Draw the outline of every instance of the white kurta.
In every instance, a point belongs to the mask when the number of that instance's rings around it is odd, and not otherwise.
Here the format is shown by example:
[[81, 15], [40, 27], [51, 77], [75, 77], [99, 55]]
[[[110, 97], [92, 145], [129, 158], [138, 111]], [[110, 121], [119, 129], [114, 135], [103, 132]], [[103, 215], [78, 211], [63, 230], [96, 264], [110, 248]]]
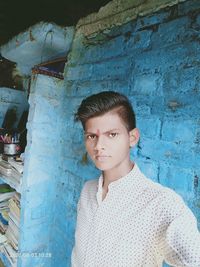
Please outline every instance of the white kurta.
[[200, 267], [200, 234], [197, 229], [196, 219], [190, 210], [184, 203], [181, 197], [177, 195], [174, 191], [148, 179], [143, 175], [136, 164], [133, 169], [125, 176], [113, 182], [109, 186], [109, 190], [104, 200], [102, 202], [102, 187], [103, 179], [101, 175], [99, 180], [93, 180], [86, 182], [83, 189], [79, 200], [77, 214], [77, 223], [75, 237], [75, 244], [72, 254], [72, 267], [161, 267], [164, 260], [173, 266], [192, 267]]

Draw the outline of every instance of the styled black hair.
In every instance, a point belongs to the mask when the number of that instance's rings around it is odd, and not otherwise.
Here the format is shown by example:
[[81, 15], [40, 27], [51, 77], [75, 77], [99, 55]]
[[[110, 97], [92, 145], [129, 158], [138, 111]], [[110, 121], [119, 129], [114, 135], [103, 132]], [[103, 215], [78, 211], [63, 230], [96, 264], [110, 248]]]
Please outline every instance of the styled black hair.
[[117, 92], [113, 91], [105, 91], [98, 93], [90, 96], [84, 99], [83, 100], [78, 108], [77, 112], [75, 115], [75, 121], [81, 121], [84, 131], [85, 129], [85, 124], [88, 119], [99, 116], [103, 115], [108, 112], [113, 111], [114, 111], [119, 115], [128, 131], [130, 131], [136, 127], [136, 123], [135, 114], [134, 112], [131, 104], [126, 96]]

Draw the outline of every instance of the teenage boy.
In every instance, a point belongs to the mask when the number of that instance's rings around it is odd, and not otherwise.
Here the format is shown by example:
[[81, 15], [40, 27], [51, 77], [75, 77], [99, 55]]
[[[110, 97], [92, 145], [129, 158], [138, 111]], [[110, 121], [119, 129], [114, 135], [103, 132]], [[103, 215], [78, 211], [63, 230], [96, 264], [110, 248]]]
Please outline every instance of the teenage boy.
[[78, 203], [77, 222], [75, 238], [75, 244], [72, 254], [72, 267], [161, 267], [164, 260], [172, 266], [193, 267], [200, 267], [200, 234], [197, 228], [197, 223], [193, 214], [180, 197], [174, 191], [146, 178], [137, 165], [130, 158], [130, 149], [136, 145], [139, 139], [139, 132], [136, 127], [134, 111], [127, 97], [116, 92], [108, 91], [93, 95], [83, 100], [75, 116], [76, 120], [81, 121], [85, 135], [85, 147], [95, 166], [103, 172], [99, 179], [86, 182], [83, 189]]

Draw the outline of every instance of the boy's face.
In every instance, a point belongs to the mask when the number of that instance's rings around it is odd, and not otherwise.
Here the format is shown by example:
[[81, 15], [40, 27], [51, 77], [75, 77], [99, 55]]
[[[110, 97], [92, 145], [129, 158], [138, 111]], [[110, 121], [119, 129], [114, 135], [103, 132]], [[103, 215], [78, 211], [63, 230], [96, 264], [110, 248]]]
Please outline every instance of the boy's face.
[[137, 128], [129, 132], [128, 131], [125, 126], [118, 114], [113, 112], [109, 112], [104, 115], [92, 118], [88, 120], [85, 125], [85, 143], [86, 149], [89, 155], [93, 161], [97, 168], [103, 171], [110, 170], [123, 167], [130, 163], [130, 147], [133, 147], [138, 141], [139, 137], [139, 133]]

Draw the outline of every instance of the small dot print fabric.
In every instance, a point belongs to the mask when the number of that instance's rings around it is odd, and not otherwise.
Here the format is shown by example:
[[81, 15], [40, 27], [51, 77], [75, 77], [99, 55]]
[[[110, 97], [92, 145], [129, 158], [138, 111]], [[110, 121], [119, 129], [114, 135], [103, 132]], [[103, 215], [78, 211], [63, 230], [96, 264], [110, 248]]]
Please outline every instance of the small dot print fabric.
[[102, 201], [102, 191], [103, 177], [101, 176], [96, 180], [92, 180], [85, 183], [78, 203], [76, 233], [75, 234], [75, 245], [72, 252], [71, 267], [162, 267], [165, 260], [170, 266], [181, 267], [200, 267], [200, 233], [198, 232], [196, 219], [191, 211], [184, 203], [181, 197], [172, 190], [150, 180], [146, 178], [135, 164], [132, 170], [125, 176], [109, 184], [107, 196]]

